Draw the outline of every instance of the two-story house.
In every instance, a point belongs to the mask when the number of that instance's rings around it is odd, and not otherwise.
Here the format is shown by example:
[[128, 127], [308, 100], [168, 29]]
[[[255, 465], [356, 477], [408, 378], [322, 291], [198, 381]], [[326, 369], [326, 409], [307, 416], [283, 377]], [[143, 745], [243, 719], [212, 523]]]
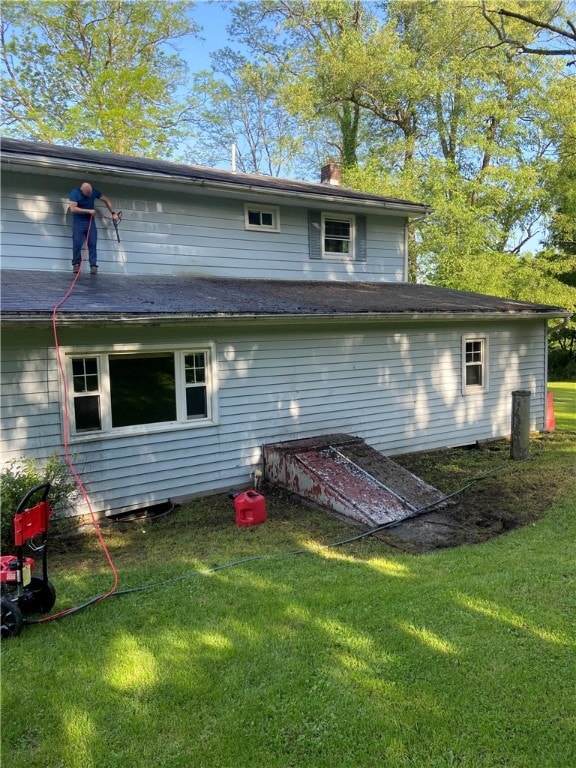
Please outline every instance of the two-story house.
[[[3, 459], [31, 456], [41, 460], [67, 443], [97, 510], [110, 511], [224, 489], [248, 483], [265, 444], [338, 432], [359, 436], [381, 452], [391, 455], [500, 437], [510, 433], [511, 392], [521, 389], [531, 391], [531, 429], [544, 429], [546, 402], [547, 320], [568, 315], [560, 308], [407, 283], [407, 224], [430, 211], [425, 205], [348, 190], [332, 182], [329, 168], [324, 183], [308, 183], [9, 139], [2, 141], [2, 391]], [[88, 179], [123, 213], [118, 239], [105, 206], [98, 209], [99, 274], [90, 275], [87, 263], [73, 284], [68, 191]]]

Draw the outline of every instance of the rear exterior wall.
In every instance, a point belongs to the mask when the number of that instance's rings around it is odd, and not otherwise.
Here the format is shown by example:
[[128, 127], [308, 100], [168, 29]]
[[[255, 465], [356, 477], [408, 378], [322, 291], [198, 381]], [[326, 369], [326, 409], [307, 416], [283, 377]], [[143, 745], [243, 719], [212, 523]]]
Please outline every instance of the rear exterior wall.
[[[61, 328], [60, 345], [106, 350], [113, 344], [133, 344], [142, 349], [158, 346], [212, 343], [216, 357], [217, 423], [135, 435], [71, 439], [70, 451], [96, 510], [105, 511], [221, 490], [250, 482], [251, 473], [260, 461], [262, 444], [335, 433], [347, 433], [364, 438], [371, 446], [389, 455], [460, 445], [510, 434], [511, 392], [520, 389], [531, 391], [531, 429], [544, 428], [546, 331], [544, 320], [521, 321], [392, 325], [388, 322], [268, 326], [262, 324], [220, 323], [154, 328]], [[41, 461], [55, 451], [62, 455], [63, 430], [62, 385], [51, 331], [12, 330], [4, 334], [2, 375], [3, 409], [2, 449], [5, 460], [32, 456]], [[466, 333], [488, 338], [489, 390], [471, 395], [462, 393], [462, 338]]]
[[[343, 213], [343, 207], [336, 211], [329, 205], [278, 205], [279, 231], [254, 231], [245, 228], [244, 198], [229, 198], [212, 196], [190, 185], [181, 184], [178, 192], [155, 188], [144, 181], [137, 185], [93, 175], [90, 180], [122, 213], [119, 244], [107, 209], [97, 202], [98, 261], [101, 272], [116, 274], [165, 275], [186, 274], [258, 279], [378, 281], [406, 281], [405, 221], [402, 217], [373, 214], [367, 217], [366, 261], [362, 262], [336, 256], [327, 260], [310, 258], [308, 210]], [[45, 176], [5, 171], [2, 177], [2, 222], [3, 268], [69, 271], [71, 260], [71, 214], [67, 213], [69, 191], [83, 180], [56, 176]], [[275, 202], [262, 195], [261, 205]]]

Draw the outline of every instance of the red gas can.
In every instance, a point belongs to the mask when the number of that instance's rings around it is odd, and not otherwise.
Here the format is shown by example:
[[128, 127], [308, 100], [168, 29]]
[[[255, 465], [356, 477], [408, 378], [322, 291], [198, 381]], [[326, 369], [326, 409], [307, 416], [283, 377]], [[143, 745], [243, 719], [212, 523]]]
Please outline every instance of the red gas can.
[[260, 524], [266, 520], [266, 510], [264, 497], [252, 490], [247, 491], [239, 494], [234, 497], [234, 505], [236, 513], [236, 523], [240, 526], [248, 526]]

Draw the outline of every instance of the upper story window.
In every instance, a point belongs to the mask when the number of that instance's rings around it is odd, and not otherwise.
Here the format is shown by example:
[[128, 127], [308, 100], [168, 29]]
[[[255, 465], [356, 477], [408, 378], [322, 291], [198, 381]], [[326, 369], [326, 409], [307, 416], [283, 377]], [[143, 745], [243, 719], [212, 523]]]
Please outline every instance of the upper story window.
[[366, 217], [360, 215], [324, 213], [317, 211], [309, 211], [309, 236], [310, 258], [328, 260], [340, 259], [361, 262], [366, 260]]
[[332, 256], [342, 256], [354, 259], [354, 216], [341, 216], [337, 217], [326, 214], [322, 214], [323, 252], [323, 257], [328, 258]]
[[462, 344], [462, 389], [464, 394], [488, 390], [488, 374], [487, 337], [463, 337]]
[[246, 230], [254, 230], [280, 232], [280, 223], [279, 208], [276, 206], [261, 206], [257, 204], [248, 204], [246, 203], [244, 207], [245, 223]]
[[129, 433], [138, 433], [199, 423], [214, 423], [216, 410], [214, 376], [212, 369], [213, 354], [211, 347], [187, 350], [126, 350], [92, 353], [68, 353], [66, 369], [67, 374], [68, 416], [71, 436]]

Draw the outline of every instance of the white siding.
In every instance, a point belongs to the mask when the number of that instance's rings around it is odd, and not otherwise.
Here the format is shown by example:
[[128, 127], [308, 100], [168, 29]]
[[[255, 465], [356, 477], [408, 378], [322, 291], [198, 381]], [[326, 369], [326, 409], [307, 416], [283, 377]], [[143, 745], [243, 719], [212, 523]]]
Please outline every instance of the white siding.
[[[195, 188], [179, 193], [163, 191], [145, 186], [125, 186], [92, 175], [93, 185], [113, 201], [116, 210], [123, 210], [120, 244], [117, 240], [111, 221], [98, 216], [98, 259], [101, 270], [110, 273], [143, 274], [192, 274], [242, 278], [401, 281], [405, 279], [404, 218], [375, 215], [367, 216], [367, 262], [359, 263], [344, 260], [316, 261], [309, 258], [307, 207], [279, 205], [281, 232], [246, 231], [244, 221], [244, 200], [240, 198], [234, 200], [199, 194]], [[66, 214], [69, 191], [82, 180], [49, 176], [18, 174], [5, 170], [2, 179], [2, 240], [4, 269], [69, 270], [71, 261], [71, 214]], [[97, 211], [108, 216], [106, 208], [97, 202]]]
[[[86, 330], [61, 329], [60, 345], [142, 344], [215, 342], [217, 351], [219, 424], [150, 434], [71, 442], [70, 450], [96, 509], [113, 509], [196, 493], [204, 493], [248, 482], [264, 443], [338, 432], [361, 436], [374, 447], [390, 455], [445, 446], [453, 446], [510, 434], [511, 391], [525, 388], [532, 392], [531, 407], [532, 429], [544, 428], [546, 330], [544, 321], [511, 321], [503, 323], [390, 326], [386, 322], [340, 326], [326, 324], [302, 331], [285, 327], [282, 331], [238, 324], [199, 328]], [[53, 451], [62, 452], [59, 374], [52, 335], [21, 331], [4, 333], [2, 377], [3, 393], [3, 451], [5, 460], [31, 455], [43, 459]], [[474, 396], [461, 394], [461, 339], [463, 333], [488, 333], [490, 364], [489, 391]]]

